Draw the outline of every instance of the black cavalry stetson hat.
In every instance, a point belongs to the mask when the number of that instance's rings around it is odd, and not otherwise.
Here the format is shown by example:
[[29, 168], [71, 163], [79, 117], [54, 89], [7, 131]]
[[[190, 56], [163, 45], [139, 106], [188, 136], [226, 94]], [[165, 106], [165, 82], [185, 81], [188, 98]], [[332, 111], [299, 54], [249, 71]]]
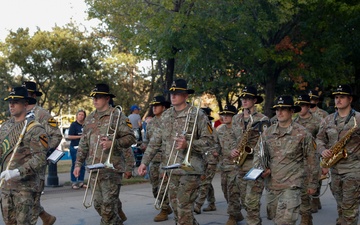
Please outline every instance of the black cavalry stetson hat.
[[151, 102], [150, 101], [150, 105], [154, 106], [161, 105], [166, 107], [164, 108], [169, 108], [171, 104], [170, 102], [166, 101], [164, 96], [155, 96]]
[[310, 102], [310, 96], [306, 94], [304, 95], [299, 95], [297, 98], [297, 99], [294, 104], [297, 105], [301, 106], [302, 105], [307, 104], [305, 105], [310, 105], [311, 109], [312, 108], [316, 106], [316, 104]]
[[102, 84], [96, 84], [94, 89], [91, 92], [89, 96], [90, 97], [95, 97], [97, 95], [103, 95], [110, 96], [112, 98], [116, 97], [116, 96], [110, 93], [110, 89], [108, 85], [106, 84], [100, 83]]
[[320, 98], [319, 93], [317, 90], [310, 90], [308, 94], [310, 97], [310, 99], [319, 99]]
[[28, 96], [28, 92], [26, 88], [21, 86], [22, 87], [14, 87], [9, 94], [9, 96], [3, 99], [6, 101], [16, 100], [20, 100], [22, 99], [27, 101], [31, 105], [36, 103], [36, 99]]
[[212, 110], [210, 109], [212, 108], [206, 107], [207, 108], [203, 107], [205, 108], [201, 108], [205, 113], [210, 121], [214, 119], [211, 115]]
[[350, 85], [345, 84], [343, 85], [338, 85], [338, 87], [332, 92], [331, 97], [334, 98], [336, 94], [337, 95], [346, 95], [351, 96], [353, 97], [353, 101], [357, 100], [358, 98], [357, 96], [353, 94], [352, 87], [351, 89]]
[[42, 96], [42, 92], [38, 91], [37, 88], [37, 84], [35, 82], [31, 81], [24, 81], [22, 85], [22, 86], [26, 88], [28, 92], [32, 92], [35, 93], [36, 96]]
[[240, 98], [256, 98], [257, 100], [258, 101], [254, 104], [260, 104], [263, 100], [263, 98], [261, 96], [257, 95], [257, 89], [255, 87], [251, 86], [246, 86], [242, 91], [241, 95], [240, 93]]
[[231, 105], [225, 105], [224, 109], [222, 110], [224, 111], [219, 112], [219, 115], [235, 115], [237, 114], [237, 110], [235, 106]]
[[276, 110], [276, 108], [293, 108], [295, 113], [301, 111], [301, 107], [297, 105], [294, 105], [294, 102], [292, 97], [290, 96], [279, 96], [276, 101], [275, 105], [272, 108], [272, 110]]
[[173, 82], [170, 88], [167, 92], [168, 93], [184, 93], [193, 94], [195, 91], [191, 89], [187, 89], [187, 82], [183, 79], [178, 79], [174, 81]]

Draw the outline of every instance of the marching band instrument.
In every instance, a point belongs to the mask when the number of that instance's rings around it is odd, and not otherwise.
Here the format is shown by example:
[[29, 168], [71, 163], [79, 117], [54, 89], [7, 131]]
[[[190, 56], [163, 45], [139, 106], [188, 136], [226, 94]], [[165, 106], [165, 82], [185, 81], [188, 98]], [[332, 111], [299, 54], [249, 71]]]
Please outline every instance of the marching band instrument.
[[[155, 201], [154, 205], [155, 209], [159, 210], [161, 209], [165, 199], [167, 190], [169, 186], [172, 173], [173, 170], [170, 170], [169, 175], [170, 176], [165, 175], [167, 174], [166, 170], [165, 173], [163, 175], [158, 191]], [[167, 163], [167, 166], [171, 165], [170, 164], [171, 157], [174, 152], [174, 151], [176, 144], [176, 138], [178, 137], [178, 133], [176, 133], [175, 139], [172, 146]], [[164, 184], [166, 178], [167, 178], [167, 182], [164, 189], [162, 198], [160, 202], [159, 201], [160, 196], [162, 192], [162, 188]], [[175, 164], [178, 156], [179, 151], [176, 151], [176, 153], [174, 157], [173, 164]]]
[[[192, 103], [187, 112], [187, 116], [185, 122], [184, 128], [182, 132], [184, 136], [188, 135], [189, 136], [190, 135], [190, 140], [188, 146], [187, 152], [184, 159], [182, 163], [177, 163], [170, 165], [162, 167], [162, 169], [175, 169], [180, 168], [184, 170], [190, 171], [194, 169], [193, 168], [189, 160], [190, 157], [192, 144], [194, 135], [196, 130], [198, 117], [200, 108], [201, 106], [201, 98], [197, 98], [192, 101]], [[189, 135], [188, 133], [191, 122], [193, 125], [192, 130], [190, 134]], [[191, 112], [196, 108], [196, 110], [195, 115]], [[195, 106], [195, 102], [199, 102], [197, 106]], [[194, 117], [193, 119], [191, 118], [193, 115]]]
[[[31, 112], [27, 114], [25, 118], [24, 126], [20, 134], [17, 142], [16, 143], [11, 156], [4, 171], [10, 169], [10, 166], [16, 153], [18, 148], [24, 137], [26, 131], [29, 124], [34, 121], [35, 117], [34, 113], [32, 112]], [[5, 178], [2, 178], [0, 182], [0, 187], [2, 187], [3, 183], [5, 180]]]
[[[188, 146], [187, 152], [184, 159], [182, 163], [176, 163], [178, 156], [179, 151], [175, 149], [176, 147], [176, 140], [179, 136], [177, 132], [172, 146], [167, 163], [167, 165], [162, 167], [165, 171], [170, 170], [168, 177], [166, 174], [167, 172], [164, 173], [162, 180], [160, 184], [158, 192], [154, 205], [157, 210], [161, 209], [166, 196], [167, 191], [170, 183], [171, 176], [173, 171], [172, 169], [176, 169], [180, 168], [184, 170], [190, 171], [194, 169], [193, 168], [189, 160], [190, 156], [193, 139], [196, 129], [197, 121], [201, 104], [201, 98], [197, 98], [192, 101], [192, 103], [187, 112], [187, 115], [182, 133], [183, 136], [190, 135], [190, 140]], [[171, 165], [170, 162], [171, 158], [173, 157], [174, 151], [177, 151]], [[193, 125], [192, 129], [190, 134], [188, 134], [190, 127], [191, 122]], [[164, 192], [161, 200], [159, 203], [159, 199], [162, 192]], [[195, 115], [191, 112], [196, 108]], [[167, 177], [167, 181], [166, 186], [164, 183]], [[194, 107], [196, 101], [198, 104], [196, 107]], [[165, 189], [162, 191], [164, 185], [165, 185]]]
[[[87, 166], [87, 168], [90, 172], [88, 180], [86, 189], [83, 200], [83, 204], [85, 208], [88, 208], [92, 206], [93, 199], [98, 180], [99, 173], [99, 169], [105, 168], [114, 169], [115, 169], [113, 165], [110, 161], [113, 150], [114, 145], [120, 119], [122, 111], [122, 107], [120, 106], [115, 106], [110, 115], [109, 123], [106, 134], [106, 138], [107, 138], [112, 141], [108, 156], [105, 162], [103, 164], [102, 162], [104, 151], [105, 150], [102, 150], [99, 163], [95, 164], [95, 160], [97, 153], [99, 143], [101, 138], [98, 134], [98, 139], [96, 144], [93, 158], [92, 165]], [[90, 182], [92, 173], [96, 168], [97, 172], [92, 189], [90, 200], [87, 203], [88, 190], [90, 186]], [[111, 125], [115, 122], [115, 128], [111, 128]], [[117, 117], [116, 121], [113, 117], [117, 116]]]
[[337, 142], [329, 149], [332, 153], [332, 156], [327, 158], [322, 158], [320, 165], [323, 168], [329, 168], [333, 166], [340, 160], [343, 158], [347, 159], [347, 151], [344, 147], [347, 143], [351, 136], [356, 130], [357, 128], [357, 124], [355, 116], [354, 119], [354, 126]]
[[247, 156], [248, 155], [253, 153], [253, 149], [249, 146], [247, 145], [249, 136], [253, 122], [253, 118], [249, 109], [248, 108], [250, 117], [250, 122], [249, 122], [241, 140], [238, 145], [237, 148], [239, 151], [239, 155], [234, 161], [234, 163], [240, 166], [244, 163]]
[[[96, 186], [97, 185], [97, 181], [99, 172], [99, 168], [98, 167], [93, 187], [92, 188], [90, 200], [91, 201], [87, 202], [88, 191], [90, 187], [90, 183], [93, 170], [94, 169], [90, 169], [90, 171], [88, 179], [87, 186], [85, 191], [83, 200], [83, 204], [86, 209], [91, 207], [92, 205], [94, 195]], [[93, 165], [95, 162], [95, 158], [100, 140], [100, 135], [98, 135], [97, 140], [97, 142], [95, 148], [94, 155], [92, 163]], [[100, 162], [101, 161], [103, 156], [103, 151], [100, 158]]]

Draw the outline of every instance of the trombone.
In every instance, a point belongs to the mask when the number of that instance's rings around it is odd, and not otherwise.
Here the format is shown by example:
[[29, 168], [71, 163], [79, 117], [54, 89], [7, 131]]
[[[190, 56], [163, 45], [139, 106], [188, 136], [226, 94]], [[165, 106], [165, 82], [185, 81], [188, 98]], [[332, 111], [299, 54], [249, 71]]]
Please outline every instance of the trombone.
[[[158, 192], [154, 205], [157, 210], [161, 209], [166, 196], [168, 190], [173, 169], [181, 168], [181, 169], [189, 171], [194, 170], [189, 161], [193, 139], [196, 129], [197, 121], [200, 108], [201, 104], [201, 98], [197, 98], [192, 101], [191, 107], [188, 109], [183, 132], [182, 130], [182, 135], [187, 135], [191, 121], [193, 124], [193, 126], [187, 152], [185, 158], [182, 163], [176, 163], [179, 151], [176, 151], [174, 158], [170, 166], [170, 161], [173, 155], [176, 144], [176, 138], [179, 136], [177, 132], [172, 146], [167, 163], [167, 165], [162, 167], [162, 169], [167, 170], [171, 170], [167, 179], [167, 183], [164, 184], [166, 178], [166, 172], [165, 172], [159, 187]], [[191, 116], [193, 115], [192, 111], [196, 108], [195, 118], [192, 121]], [[162, 192], [163, 195], [161, 200], [159, 203], [159, 199]], [[195, 107], [194, 105], [196, 101], [199, 104]], [[164, 185], [166, 186], [163, 192], [162, 190]]]
[[[99, 168], [100, 169], [104, 168], [115, 169], [113, 165], [110, 161], [115, 141], [114, 141], [116, 137], [121, 114], [122, 110], [122, 106], [115, 106], [113, 110], [110, 115], [109, 124], [107, 129], [106, 136], [109, 140], [112, 140], [112, 142], [107, 159], [104, 163], [101, 163], [103, 158], [104, 151], [101, 152], [100, 161], [100, 162], [95, 164], [95, 160], [100, 140], [100, 135], [97, 136], [97, 143], [96, 143], [92, 165], [87, 166], [87, 169], [90, 171], [86, 189], [85, 192], [83, 200], [83, 204], [86, 209], [92, 206], [93, 200], [98, 179], [99, 172]], [[87, 201], [88, 193], [90, 185], [90, 182], [93, 170], [96, 170], [97, 172], [92, 189], [90, 199], [91, 200]], [[115, 120], [114, 117], [117, 116], [115, 127], [114, 130], [111, 126]]]

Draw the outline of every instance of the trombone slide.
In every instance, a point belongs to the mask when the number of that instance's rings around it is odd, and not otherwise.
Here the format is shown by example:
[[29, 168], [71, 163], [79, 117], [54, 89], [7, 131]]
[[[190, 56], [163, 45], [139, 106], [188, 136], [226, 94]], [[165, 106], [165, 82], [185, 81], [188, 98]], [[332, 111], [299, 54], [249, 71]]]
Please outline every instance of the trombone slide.
[[86, 167], [89, 171], [97, 169], [102, 169], [106, 167], [103, 163], [97, 163], [95, 164], [86, 166]]

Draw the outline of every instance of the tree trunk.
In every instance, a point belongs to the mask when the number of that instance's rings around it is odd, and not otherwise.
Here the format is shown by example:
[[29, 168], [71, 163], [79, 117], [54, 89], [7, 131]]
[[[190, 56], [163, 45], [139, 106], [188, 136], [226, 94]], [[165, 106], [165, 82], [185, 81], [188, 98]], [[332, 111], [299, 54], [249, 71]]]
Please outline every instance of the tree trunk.
[[[165, 90], [169, 90], [172, 84], [173, 80], [174, 71], [175, 65], [175, 58], [169, 58], [171, 59], [167, 59], [166, 68], [166, 73], [165, 86]], [[169, 93], [166, 97], [169, 102], [170, 98]]]
[[264, 90], [265, 88], [265, 99], [264, 114], [270, 118], [274, 115], [274, 113], [271, 109], [272, 105], [273, 107], [275, 96], [275, 90], [278, 78], [280, 73], [279, 71], [275, 71], [273, 75], [268, 76], [268, 80], [265, 84]]

